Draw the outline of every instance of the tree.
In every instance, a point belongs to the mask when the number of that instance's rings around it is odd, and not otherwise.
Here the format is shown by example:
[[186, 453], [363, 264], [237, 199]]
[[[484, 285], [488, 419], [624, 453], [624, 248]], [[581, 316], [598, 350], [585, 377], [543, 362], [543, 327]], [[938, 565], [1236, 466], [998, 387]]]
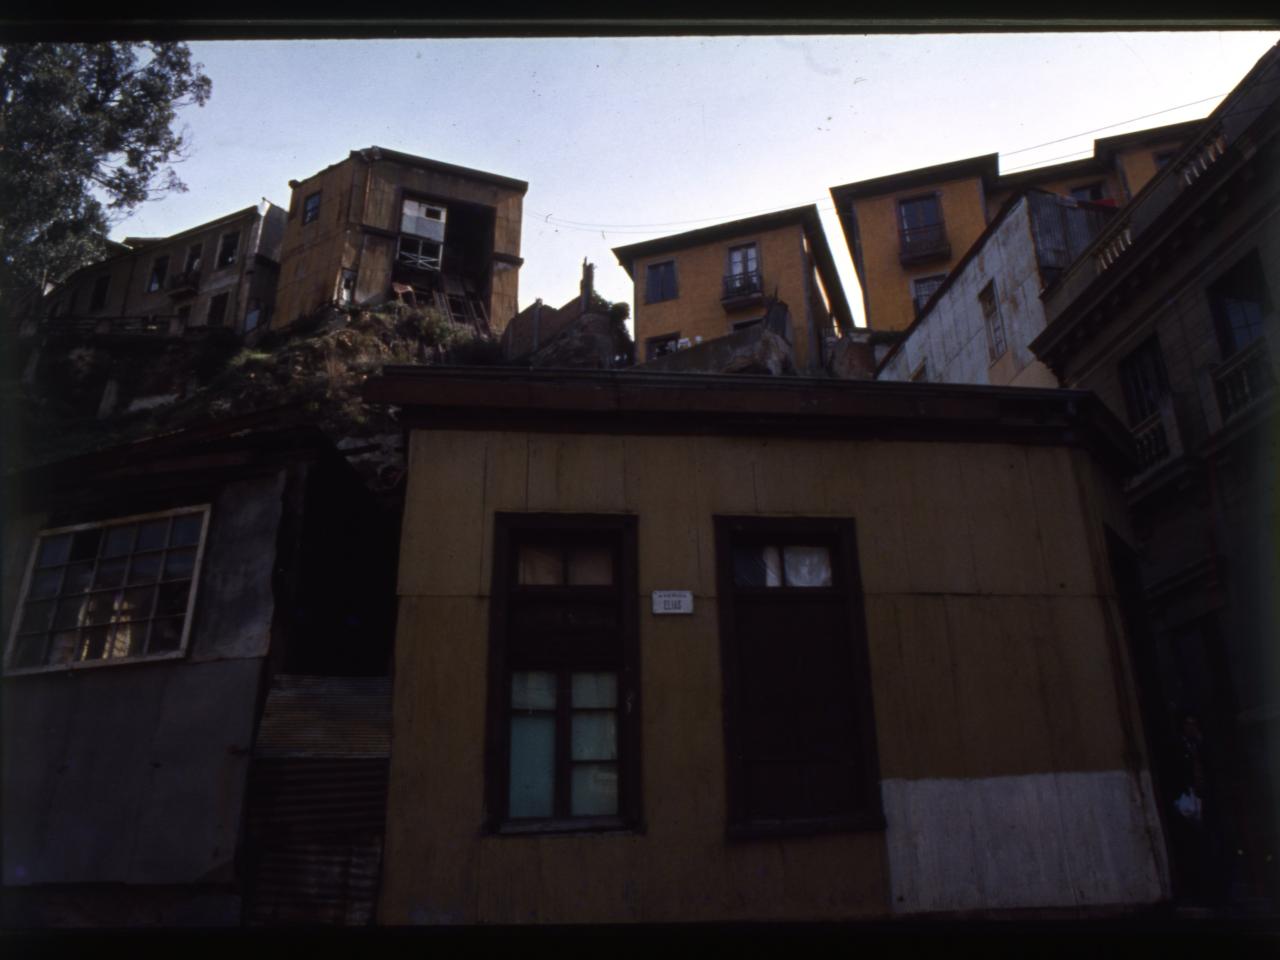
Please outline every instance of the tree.
[[32, 295], [106, 252], [106, 230], [146, 201], [186, 188], [170, 165], [184, 158], [187, 146], [183, 133], [174, 129], [177, 109], [190, 104], [205, 105], [212, 85], [184, 43], [107, 43], [0, 44], [0, 315], [13, 313], [15, 301]]

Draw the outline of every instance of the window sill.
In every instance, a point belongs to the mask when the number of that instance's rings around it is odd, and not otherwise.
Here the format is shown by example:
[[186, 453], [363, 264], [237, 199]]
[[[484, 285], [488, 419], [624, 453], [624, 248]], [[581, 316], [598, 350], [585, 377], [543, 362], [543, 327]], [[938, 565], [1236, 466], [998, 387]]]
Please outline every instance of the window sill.
[[883, 831], [887, 824], [882, 812], [876, 811], [844, 816], [788, 820], [760, 820], [728, 825], [726, 834], [729, 841], [745, 841], [787, 837], [817, 836], [826, 834]]
[[639, 825], [628, 821], [620, 817], [584, 817], [578, 818], [502, 822], [487, 832], [492, 836], [536, 836], [598, 834], [604, 833], [621, 834], [635, 834], [643, 832]]
[[9, 667], [4, 670], [4, 677], [12, 677], [41, 674], [62, 673], [135, 664], [142, 664], [178, 660], [184, 658], [186, 654], [185, 649], [161, 654], [147, 656], [127, 657], [81, 661], [63, 664], [54, 664], [21, 668]]

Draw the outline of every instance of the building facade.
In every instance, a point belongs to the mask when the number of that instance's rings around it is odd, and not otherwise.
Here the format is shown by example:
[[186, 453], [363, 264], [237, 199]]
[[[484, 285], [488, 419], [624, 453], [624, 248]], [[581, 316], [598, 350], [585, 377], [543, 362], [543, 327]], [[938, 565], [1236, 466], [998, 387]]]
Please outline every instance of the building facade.
[[909, 326], [934, 289], [957, 264], [1011, 196], [1032, 187], [1090, 202], [1121, 205], [1137, 194], [1154, 173], [1191, 134], [1197, 124], [1183, 123], [1097, 140], [1091, 158], [1001, 176], [998, 155], [991, 154], [837, 186], [830, 190], [862, 290], [865, 325], [876, 330], [902, 330]]
[[634, 329], [639, 363], [700, 342], [719, 338], [764, 322], [771, 301], [786, 303], [791, 318], [785, 335], [793, 347], [796, 368], [803, 373], [819, 372], [825, 364], [824, 346], [827, 338], [851, 328], [853, 322], [815, 206], [810, 205], [615, 248], [615, 255], [634, 282]]
[[74, 331], [86, 334], [148, 334], [162, 337], [223, 327], [242, 337], [269, 324], [274, 308], [285, 211], [265, 200], [260, 204], [166, 238], [125, 238], [124, 249], [108, 259], [75, 272], [45, 297], [42, 329], [49, 332]]
[[[1031, 347], [1067, 386], [1092, 390], [1130, 426], [1143, 462], [1127, 489], [1140, 539], [1132, 562], [1136, 597], [1131, 618], [1143, 625], [1138, 653], [1145, 680], [1148, 731], [1162, 763], [1163, 800], [1181, 890], [1186, 896], [1271, 900], [1280, 896], [1276, 810], [1280, 808], [1280, 663], [1274, 641], [1280, 629], [1274, 586], [1280, 567], [1276, 549], [1278, 469], [1277, 360], [1280, 355], [1280, 135], [1280, 52], [1274, 47], [1202, 125], [1199, 133], [1117, 218], [1045, 296], [1047, 327]], [[1174, 802], [1190, 788], [1204, 799], [1203, 817], [1189, 819], [1175, 811]], [[1194, 755], [1200, 772], [1188, 773], [1187, 755]]]
[[282, 324], [292, 323], [327, 305], [364, 305], [389, 299], [394, 291], [412, 292], [417, 301], [435, 305], [454, 322], [499, 335], [517, 308], [522, 200], [528, 183], [378, 147], [369, 147], [301, 181], [291, 181], [292, 194], [282, 250], [278, 316]]
[[230, 926], [281, 919], [342, 921], [370, 915], [376, 883], [360, 883], [369, 859], [376, 882], [386, 781], [390, 571], [394, 542], [346, 463], [315, 430], [230, 422], [112, 448], [23, 472], [7, 479], [3, 593], [7, 630], [3, 685], [4, 927]]
[[981, 235], [923, 303], [915, 320], [903, 331], [901, 339], [891, 347], [876, 371], [876, 378], [887, 380], [928, 380], [940, 382], [1045, 387], [1058, 387], [1058, 379], [1030, 350], [1030, 342], [1045, 328], [1045, 315], [1041, 295], [1092, 241], [1114, 212], [1111, 208], [1031, 189], [1009, 199]]
[[368, 383], [366, 399], [396, 404], [411, 435], [401, 550], [388, 834], [379, 917], [384, 924], [829, 920], [974, 911], [1135, 908], [1166, 896], [1166, 876], [1123, 634], [1106, 552], [1107, 534], [1131, 541], [1113, 465], [1127, 463], [1122, 429], [1088, 394], [777, 378], [403, 368]]

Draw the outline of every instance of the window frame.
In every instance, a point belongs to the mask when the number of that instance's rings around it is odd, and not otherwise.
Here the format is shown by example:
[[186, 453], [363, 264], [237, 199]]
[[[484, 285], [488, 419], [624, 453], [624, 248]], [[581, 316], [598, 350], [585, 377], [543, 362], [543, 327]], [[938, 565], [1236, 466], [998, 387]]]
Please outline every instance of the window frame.
[[[855, 519], [844, 517], [775, 517], [715, 515], [714, 520], [719, 629], [722, 670], [726, 792], [726, 837], [730, 840], [752, 840], [776, 837], [883, 830], [886, 825], [881, 794], [864, 598], [858, 554]], [[785, 602], [795, 596], [841, 597], [849, 635], [852, 672], [848, 687], [859, 758], [855, 790], [859, 795], [852, 808], [840, 814], [812, 817], [755, 818], [747, 808], [743, 710], [735, 625], [738, 596], [772, 595]], [[822, 544], [830, 549], [832, 580], [831, 587], [738, 587], [734, 581], [734, 545], [766, 540], [783, 544]]]
[[[645, 264], [645, 304], [651, 304], [665, 302], [679, 298], [679, 287], [678, 276], [675, 257]], [[669, 268], [670, 274], [670, 293], [666, 294], [667, 285], [664, 281], [658, 285], [657, 296], [652, 295], [655, 291], [655, 285], [651, 279], [654, 275], [653, 271], [658, 268]]]
[[[223, 232], [219, 238], [216, 250], [214, 269], [219, 270], [226, 269], [235, 265], [238, 259], [240, 250], [240, 230]], [[224, 251], [228, 237], [234, 241], [228, 256]]]
[[[675, 353], [679, 351], [680, 331], [673, 332], [647, 337], [645, 343], [645, 362]], [[664, 344], [670, 344], [669, 348], [658, 352], [658, 348]]]
[[302, 208], [301, 225], [305, 226], [318, 220], [320, 215], [321, 201], [322, 191], [318, 190], [308, 195], [304, 199]]
[[[923, 312], [925, 306], [946, 280], [948, 273], [932, 274], [910, 278], [910, 289], [914, 310], [914, 316], [919, 317]], [[918, 293], [917, 284], [933, 282], [932, 288], [926, 296], [922, 297]]]
[[[978, 293], [979, 306], [983, 316], [985, 333], [988, 347], [989, 365], [993, 365], [1008, 353], [1009, 347], [1007, 332], [1000, 309], [998, 291], [994, 277]], [[998, 329], [999, 350], [997, 352], [997, 338], [994, 332]]]
[[[187, 656], [197, 596], [200, 592], [200, 581], [208, 540], [212, 506], [209, 502], [194, 505], [41, 529], [34, 534], [20, 590], [17, 595], [4, 654], [3, 663], [5, 676], [51, 673], [181, 659]], [[64, 663], [48, 663], [24, 667], [13, 667], [19, 628], [35, 571], [41, 544], [45, 538], [97, 528], [105, 528], [182, 515], [199, 514], [202, 520], [190, 582], [181, 638], [175, 650], [143, 655], [75, 661]], [[135, 550], [125, 556], [134, 557]]]
[[[1116, 371], [1124, 401], [1128, 425], [1133, 428], [1159, 414], [1161, 403], [1170, 391], [1167, 370], [1157, 332], [1152, 332], [1123, 356], [1117, 364]], [[1149, 393], [1148, 386], [1155, 392]]]
[[[602, 832], [642, 832], [641, 798], [640, 687], [637, 525], [635, 514], [560, 514], [499, 512], [494, 514], [485, 759], [485, 807], [482, 819], [483, 833], [495, 835]], [[511, 677], [514, 670], [539, 669], [510, 654], [512, 598], [516, 590], [531, 596], [572, 598], [589, 592], [598, 598], [614, 594], [618, 607], [617, 691], [618, 813], [604, 816], [513, 818], [508, 813], [510, 762]], [[608, 587], [522, 586], [517, 583], [518, 548], [522, 541], [550, 539], [569, 541], [585, 538], [607, 538], [617, 544], [614, 584]], [[570, 656], [550, 667], [559, 673], [575, 671]], [[556, 776], [569, 759], [558, 752], [555, 762]], [[557, 720], [558, 747], [563, 745], [565, 732]], [[562, 807], [568, 799], [559, 795]]]
[[91, 288], [88, 312], [95, 313], [107, 308], [111, 285], [111, 273], [106, 273], [95, 277]]
[[[231, 300], [231, 291], [224, 290], [210, 296], [206, 307], [205, 322], [206, 327], [227, 327], [227, 317]], [[216, 319], [214, 313], [214, 307], [220, 300], [223, 305]]]
[[[1275, 302], [1258, 249], [1254, 247], [1236, 259], [1210, 282], [1203, 287], [1222, 361], [1227, 361], [1244, 352], [1259, 340], [1265, 340], [1268, 321], [1275, 312]], [[1245, 303], [1257, 305], [1257, 319], [1242, 325], [1235, 321], [1231, 307]], [[1239, 331], [1256, 330], [1245, 342], [1240, 342]], [[1255, 295], [1258, 299], [1246, 299]]]
[[169, 273], [170, 256], [167, 254], [154, 257], [146, 288], [146, 292], [150, 293], [162, 291]]

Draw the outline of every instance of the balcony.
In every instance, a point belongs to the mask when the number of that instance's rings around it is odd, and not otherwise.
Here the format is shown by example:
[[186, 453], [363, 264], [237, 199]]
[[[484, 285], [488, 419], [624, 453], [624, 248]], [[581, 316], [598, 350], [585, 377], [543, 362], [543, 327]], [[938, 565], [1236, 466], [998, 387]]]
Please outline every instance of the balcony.
[[760, 270], [749, 270], [725, 275], [723, 279], [721, 303], [725, 306], [746, 306], [760, 301], [763, 297], [763, 279]]
[[1158, 409], [1131, 429], [1139, 461], [1139, 468], [1129, 479], [1127, 486], [1130, 491], [1147, 479], [1161, 467], [1182, 456], [1184, 449], [1175, 411], [1173, 395], [1167, 394], [1160, 399]]
[[939, 223], [909, 228], [902, 227], [899, 231], [900, 241], [900, 263], [904, 265], [940, 259], [950, 259], [951, 251], [944, 223]]
[[198, 289], [200, 280], [200, 273], [199, 268], [176, 273], [169, 277], [166, 284], [166, 288], [171, 297], [178, 298], [189, 296], [194, 296]]
[[1265, 339], [1259, 338], [1219, 366], [1212, 374], [1223, 424], [1224, 426], [1275, 390], [1275, 374]]

